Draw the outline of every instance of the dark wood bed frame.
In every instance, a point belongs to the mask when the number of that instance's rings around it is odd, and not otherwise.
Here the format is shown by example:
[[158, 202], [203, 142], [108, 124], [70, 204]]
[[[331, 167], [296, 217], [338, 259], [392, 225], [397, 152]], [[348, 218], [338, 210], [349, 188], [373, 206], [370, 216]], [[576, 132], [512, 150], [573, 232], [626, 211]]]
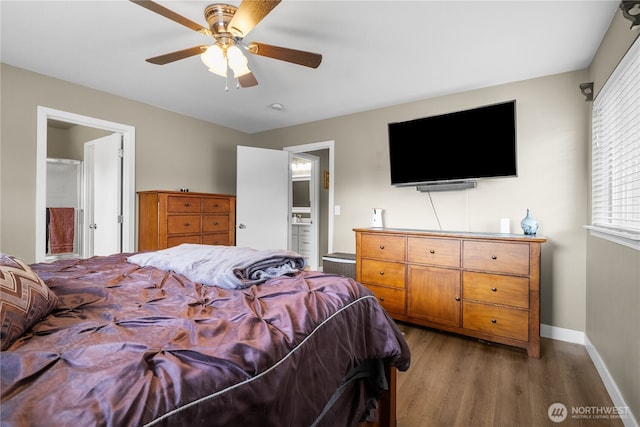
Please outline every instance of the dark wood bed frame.
[[378, 402], [378, 422], [365, 422], [360, 424], [360, 427], [397, 427], [396, 410], [396, 390], [397, 369], [385, 363], [385, 374], [387, 378], [389, 389], [383, 391]]

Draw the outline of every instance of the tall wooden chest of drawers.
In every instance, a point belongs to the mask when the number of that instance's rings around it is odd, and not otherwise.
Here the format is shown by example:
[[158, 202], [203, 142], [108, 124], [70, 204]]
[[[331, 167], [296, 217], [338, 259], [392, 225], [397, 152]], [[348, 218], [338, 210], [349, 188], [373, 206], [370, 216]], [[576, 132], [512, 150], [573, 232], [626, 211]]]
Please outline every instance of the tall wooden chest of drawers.
[[388, 313], [395, 319], [509, 345], [525, 348], [531, 357], [540, 358], [540, 264], [541, 244], [547, 240], [543, 237], [503, 234], [458, 233], [399, 229], [356, 229], [356, 279], [372, 290]]
[[138, 250], [156, 250], [170, 247], [185, 243], [192, 243], [218, 245], [235, 245], [235, 196], [229, 195], [188, 192], [166, 191], [138, 191], [139, 203]]

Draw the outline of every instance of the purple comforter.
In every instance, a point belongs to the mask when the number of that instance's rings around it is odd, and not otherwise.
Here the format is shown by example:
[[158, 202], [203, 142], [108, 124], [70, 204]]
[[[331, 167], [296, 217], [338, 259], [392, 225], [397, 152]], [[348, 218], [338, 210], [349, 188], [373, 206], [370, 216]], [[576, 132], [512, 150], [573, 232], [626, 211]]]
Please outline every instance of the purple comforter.
[[127, 254], [31, 265], [61, 300], [58, 308], [1, 354], [1, 426], [129, 426], [156, 425], [307, 426], [319, 421], [320, 425], [351, 425], [358, 420], [361, 404], [351, 400], [328, 413], [321, 421], [317, 419], [348, 372], [367, 361], [382, 359], [405, 371], [409, 365], [409, 350], [399, 330], [367, 289], [347, 277], [305, 271], [290, 277], [282, 277], [242, 290], [228, 290], [200, 285], [174, 273], [127, 263]]

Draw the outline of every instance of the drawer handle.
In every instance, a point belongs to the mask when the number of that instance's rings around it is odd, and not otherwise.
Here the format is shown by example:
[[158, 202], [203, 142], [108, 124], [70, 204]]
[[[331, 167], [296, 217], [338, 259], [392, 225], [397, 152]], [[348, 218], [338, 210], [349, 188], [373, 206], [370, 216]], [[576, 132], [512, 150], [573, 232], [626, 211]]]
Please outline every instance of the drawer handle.
[[185, 228], [186, 227], [189, 227], [190, 225], [190, 223], [186, 222], [188, 223], [184, 223]]
[[379, 247], [380, 249], [384, 249], [384, 245], [381, 244]]
[[216, 208], [220, 206], [218, 204], [214, 204], [215, 209]]
[[384, 301], [384, 297], [381, 297], [379, 298], [382, 303]]
[[215, 222], [212, 224], [217, 225], [220, 223], [218, 221], [213, 221]]
[[497, 322], [497, 320], [495, 319], [491, 319], [491, 323], [496, 324]]
[[190, 205], [190, 203], [189, 202], [185, 202], [184, 205], [185, 207], [189, 207]]
[[490, 289], [494, 292], [497, 292], [497, 288], [493, 287]]
[[461, 298], [458, 296], [456, 297], [455, 298], [456, 301], [460, 301]]
[[496, 255], [492, 255], [491, 258], [492, 260], [496, 260], [497, 258], [497, 256]]
[[435, 250], [432, 249], [430, 250], [429, 251], [430, 254], [435, 254]]
[[380, 275], [384, 275], [384, 271], [380, 271], [379, 273]]

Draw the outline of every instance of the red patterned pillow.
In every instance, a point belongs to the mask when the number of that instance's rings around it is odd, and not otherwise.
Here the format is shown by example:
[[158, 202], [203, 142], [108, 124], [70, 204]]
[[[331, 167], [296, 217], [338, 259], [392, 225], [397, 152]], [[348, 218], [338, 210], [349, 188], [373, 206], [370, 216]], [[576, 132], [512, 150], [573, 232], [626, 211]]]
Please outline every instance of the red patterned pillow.
[[0, 337], [0, 349], [5, 350], [25, 332], [53, 310], [58, 305], [58, 298], [27, 264], [16, 258], [0, 253], [0, 318], [1, 322]]

